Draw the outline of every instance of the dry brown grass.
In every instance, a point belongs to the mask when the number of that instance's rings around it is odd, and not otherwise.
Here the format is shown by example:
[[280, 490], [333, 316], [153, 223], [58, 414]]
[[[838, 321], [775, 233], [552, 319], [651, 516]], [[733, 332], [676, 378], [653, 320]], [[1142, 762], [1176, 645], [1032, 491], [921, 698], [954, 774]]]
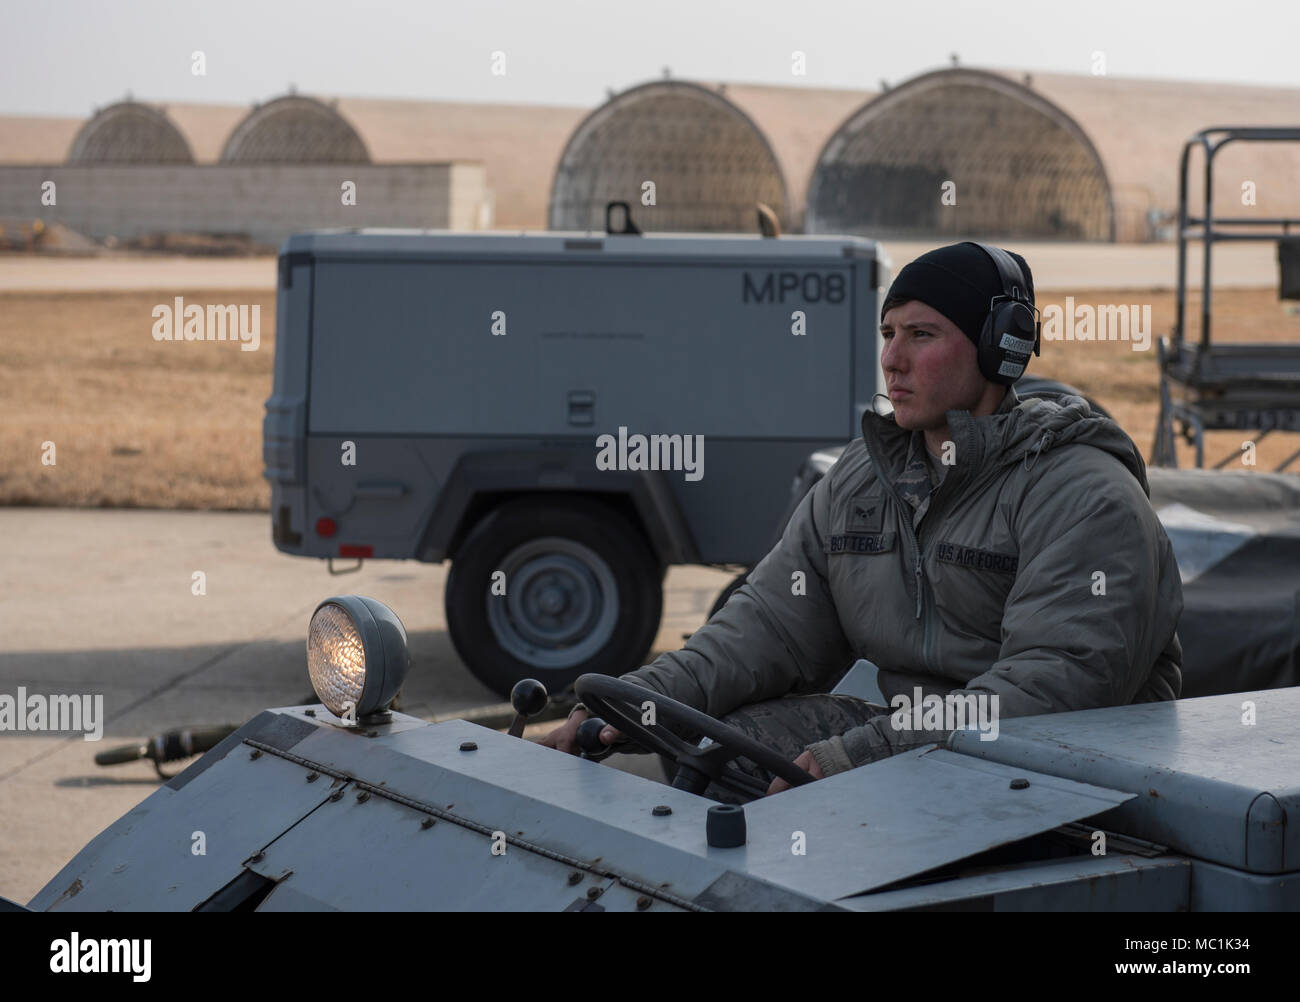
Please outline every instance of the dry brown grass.
[[[227, 509], [266, 509], [270, 488], [261, 476], [261, 416], [271, 385], [274, 350], [274, 291], [209, 292], [185, 297], [187, 303], [238, 303], [261, 306], [260, 350], [241, 351], [238, 342], [155, 342], [151, 336], [154, 304], [172, 304], [175, 292], [13, 293], [0, 296], [0, 378], [5, 392], [0, 411], [0, 504]], [[57, 465], [42, 466], [42, 442], [55, 442]]]
[[[1102, 404], [1134, 440], [1144, 458], [1149, 460], [1158, 414], [1158, 373], [1155, 340], [1171, 333], [1175, 320], [1176, 301], [1172, 290], [1135, 291], [1102, 289], [1070, 293], [1046, 293], [1038, 299], [1040, 310], [1055, 302], [1064, 309], [1066, 296], [1073, 295], [1076, 305], [1148, 304], [1152, 305], [1151, 346], [1149, 351], [1135, 351], [1124, 342], [1044, 342], [1042, 357], [1032, 360], [1029, 373], [1073, 384]], [[1287, 342], [1300, 345], [1300, 316], [1286, 312], [1274, 289], [1215, 290], [1212, 301], [1214, 341]], [[1255, 471], [1271, 470], [1300, 447], [1300, 436], [1274, 432], [1257, 445]], [[1243, 442], [1252, 437], [1250, 433], [1227, 431], [1206, 434], [1205, 455], [1207, 467], [1232, 452], [1240, 453]], [[1199, 338], [1200, 295], [1196, 293], [1188, 296], [1189, 340]], [[1185, 466], [1194, 463], [1194, 451], [1180, 443], [1178, 460]], [[1238, 461], [1232, 469], [1247, 469]]]
[[[264, 401], [270, 393], [274, 352], [274, 292], [259, 290], [187, 295], [187, 302], [261, 305], [261, 348], [256, 352], [240, 351], [237, 342], [157, 343], [151, 337], [153, 305], [172, 302], [174, 292], [18, 293], [0, 294], [0, 504], [266, 510], [270, 489], [261, 476], [261, 425]], [[1155, 351], [1135, 352], [1125, 343], [1050, 342], [1031, 366], [1032, 373], [1073, 383], [1108, 407], [1145, 455], [1149, 455], [1157, 412]], [[1285, 314], [1272, 290], [1234, 290], [1215, 293], [1216, 337], [1251, 341], [1286, 340], [1300, 343], [1300, 317]], [[1073, 293], [1077, 304], [1152, 304], [1153, 334], [1167, 333], [1173, 322], [1173, 293], [1090, 290]], [[1299, 436], [1275, 434], [1259, 445], [1257, 469], [1270, 469], [1300, 445]], [[1210, 434], [1206, 455], [1210, 462], [1241, 446], [1242, 433]], [[57, 466], [41, 465], [41, 444], [56, 443]], [[1039, 306], [1064, 305], [1065, 293], [1043, 296]]]

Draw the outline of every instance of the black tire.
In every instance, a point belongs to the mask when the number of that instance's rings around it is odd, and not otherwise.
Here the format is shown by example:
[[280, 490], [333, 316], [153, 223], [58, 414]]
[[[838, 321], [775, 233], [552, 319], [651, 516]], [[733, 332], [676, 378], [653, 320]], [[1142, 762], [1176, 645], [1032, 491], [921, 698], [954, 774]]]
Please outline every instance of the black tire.
[[[662, 610], [662, 566], [642, 536], [625, 519], [600, 503], [586, 499], [531, 496], [506, 502], [482, 518], [455, 553], [446, 587], [445, 610], [451, 640], [462, 661], [479, 680], [506, 699], [516, 681], [530, 676], [543, 682], [552, 695], [565, 690], [584, 672], [617, 675], [641, 667], [658, 631]], [[506, 595], [492, 594], [493, 574], [502, 570]]]
[[708, 614], [710, 620], [726, 603], [734, 592], [745, 583], [752, 568], [743, 572], [732, 580], [719, 594]]

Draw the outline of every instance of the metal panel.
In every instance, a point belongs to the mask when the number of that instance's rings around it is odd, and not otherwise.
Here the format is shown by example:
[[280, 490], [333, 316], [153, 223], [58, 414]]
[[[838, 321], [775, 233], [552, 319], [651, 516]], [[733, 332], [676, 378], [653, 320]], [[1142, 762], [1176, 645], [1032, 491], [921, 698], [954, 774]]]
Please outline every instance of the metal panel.
[[[618, 874], [633, 883], [644, 880], [672, 895], [688, 899], [700, 894], [726, 871], [723, 863], [705, 859], [704, 822], [712, 801], [462, 721], [450, 721], [364, 742], [341, 741], [324, 730], [293, 749], [298, 755], [444, 812], [464, 825], [506, 832], [510, 839], [508, 853], [529, 844], [605, 874]], [[672, 808], [672, 814], [659, 818], [650, 813], [658, 804]], [[459, 751], [465, 741], [475, 742], [476, 751]], [[435, 829], [454, 826], [456, 822], [437, 820]]]
[[[561, 911], [576, 899], [600, 901], [604, 908], [619, 898], [605, 895], [613, 880], [577, 870], [560, 862], [503, 841], [505, 852], [494, 856], [492, 835], [439, 819], [424, 827], [430, 815], [349, 785], [342, 800], [327, 804], [268, 848], [263, 859], [249, 865], [256, 872], [279, 882], [297, 894], [342, 910]], [[569, 882], [571, 872], [581, 874], [577, 884]], [[601, 897], [590, 899], [587, 894], [592, 888]]]
[[[690, 435], [759, 439], [818, 438], [841, 442], [851, 429], [851, 270], [843, 259], [819, 263], [699, 264], [535, 260], [523, 263], [383, 260], [368, 255], [352, 261], [321, 261], [316, 265], [311, 350], [309, 429], [313, 435], [571, 435], [569, 396], [574, 390], [594, 394], [590, 438], [601, 434]], [[791, 336], [791, 312], [806, 313], [807, 336]], [[507, 333], [495, 337], [492, 326], [499, 311]], [[798, 406], [772, 407], [776, 399], [798, 401]]]
[[[618, 866], [626, 858], [639, 874], [659, 873], [666, 860], [651, 861], [645, 840], [703, 856], [720, 865], [810, 894], [831, 897], [867, 890], [1115, 806], [1130, 796], [975, 761], [938, 749], [921, 749], [747, 806], [751, 842], [741, 850], [709, 849], [703, 828], [710, 801], [456, 721], [361, 745], [331, 742], [321, 733], [301, 743], [294, 751], [348, 770], [384, 775], [390, 788], [437, 804], [450, 803], [478, 823], [515, 832], [556, 851], [583, 856], [599, 845], [603, 862]], [[791, 855], [791, 832], [803, 829], [810, 847], [807, 857]], [[1010, 779], [1024, 776], [1032, 781], [1027, 790], [1009, 790]], [[649, 811], [657, 803], [672, 807], [673, 815], [657, 819]], [[468, 738], [478, 743], [474, 753], [456, 753], [460, 742]], [[456, 774], [479, 781], [468, 788]], [[438, 763], [436, 772], [414, 759]], [[682, 874], [667, 876], [680, 889]], [[863, 847], [860, 855], [848, 851], [857, 843]], [[887, 813], [872, 809], [887, 802]]]
[[[837, 900], [895, 882], [1108, 809], [1128, 799], [1131, 795], [1049, 777], [1024, 769], [1010, 769], [936, 749], [920, 749], [888, 758], [746, 806], [750, 837], [747, 847], [708, 851], [711, 858], [724, 859], [735, 868], [816, 897]], [[806, 855], [793, 855], [794, 832], [804, 832]], [[1010, 789], [1011, 779], [1028, 779], [1027, 788]]]
[[[354, 438], [365, 467], [344, 467], [339, 462], [341, 437], [311, 436], [307, 441], [308, 468], [312, 470], [312, 492], [305, 505], [306, 517], [295, 524], [310, 528], [320, 515], [331, 515], [338, 523], [339, 535], [326, 539], [308, 531], [301, 549], [308, 556], [337, 556], [339, 542], [361, 542], [373, 545], [375, 558], [431, 557], [419, 544], [435, 502], [448, 505], [459, 519], [461, 501], [445, 493], [457, 459], [489, 447], [495, 455], [514, 449], [536, 457], [542, 453], [538, 439], [515, 437], [488, 440], [469, 437]], [[826, 443], [826, 439], [765, 441], [710, 438], [705, 441], [705, 478], [689, 483], [679, 471], [645, 474], [596, 471], [594, 436], [583, 439], [547, 439], [553, 452], [567, 443], [609, 489], [619, 489], [619, 477], [657, 476], [670, 493], [698, 547], [697, 562], [754, 564], [770, 550], [773, 532], [789, 500], [790, 475], [812, 450]], [[377, 468], [411, 488], [397, 499], [364, 497], [356, 488], [374, 477], [363, 470]], [[522, 489], [536, 474], [532, 461], [516, 466], [514, 482], [504, 489]]]
[[763, 558], [773, 545], [773, 533], [785, 529], [780, 519], [789, 502], [790, 478], [810, 452], [833, 439], [794, 441], [727, 440], [715, 438], [706, 440], [707, 476], [700, 482], [686, 482], [677, 474], [669, 474], [666, 478], [698, 546], [700, 563], [733, 563], [751, 566]]
[[[162, 787], [98, 836], [31, 900], [32, 910], [69, 911], [189, 911], [238, 876], [243, 862], [320, 805], [331, 793], [330, 779], [307, 783], [305, 768], [268, 753], [251, 759], [251, 749], [241, 744], [178, 790]], [[195, 832], [205, 833], [205, 854], [193, 855]]]
[[888, 702], [881, 691], [877, 678], [879, 670], [878, 666], [866, 659], [859, 659], [831, 690], [831, 694], [853, 696], [861, 700], [881, 706], [889, 706]]
[[1252, 874], [1195, 859], [1192, 864], [1190, 895], [1191, 908], [1195, 911], [1275, 911], [1300, 912], [1300, 872], [1281, 874]]
[[[283, 883], [262, 903], [265, 910], [310, 908], [615, 909], [686, 909], [815, 909], [1113, 807], [1131, 796], [934, 749], [921, 749], [747, 805], [749, 844], [737, 850], [707, 846], [704, 823], [712, 801], [461, 721], [433, 725], [399, 714], [369, 736], [295, 708], [267, 711], [245, 729], [246, 741], [194, 775], [180, 790], [161, 789], [87, 848], [31, 902], [34, 907], [190, 910], [238, 875], [242, 866]], [[207, 831], [207, 855], [190, 857], [191, 831]], [[804, 831], [806, 855], [791, 853], [794, 831]], [[496, 831], [505, 833], [506, 855], [491, 854]], [[1015, 778], [1029, 779], [1027, 788], [1011, 789]]]
[[[1031, 766], [1040, 772], [1136, 793], [1137, 797], [1099, 821], [1109, 828], [1170, 846], [1189, 855], [1254, 872], [1274, 873], [1300, 869], [1300, 827], [1287, 821], [1300, 815], [1300, 777], [1295, 776], [1295, 749], [1300, 743], [1300, 687], [1003, 720], [997, 741], [981, 742], [974, 732], [956, 732], [949, 746], [962, 754], [1014, 766]], [[1244, 723], [1247, 702], [1253, 705], [1254, 723]]]
[[840, 904], [861, 911], [923, 910], [1008, 911], [1185, 911], [1188, 907], [1191, 862], [1181, 857], [1147, 858], [1119, 855], [1100, 857], [1085, 856], [1035, 863], [920, 886], [841, 899]]
[[852, 440], [861, 434], [862, 413], [871, 408], [875, 393], [884, 393], [885, 383], [881, 360], [882, 346], [879, 333], [880, 311], [886, 291], [891, 283], [892, 262], [884, 248], [877, 248], [877, 259], [870, 262], [858, 262], [855, 267], [852, 365], [854, 373], [854, 402], [852, 418], [846, 439]]
[[[712, 801], [456, 720], [365, 743], [335, 741], [322, 731], [298, 744], [295, 753], [357, 777], [382, 777], [388, 789], [444, 808], [471, 822], [512, 833], [541, 848], [584, 860], [599, 852], [601, 867], [692, 899], [727, 870], [825, 900], [866, 891], [1114, 807], [1132, 796], [963, 757], [941, 749], [921, 749], [747, 805], [749, 844], [739, 849], [712, 849], [705, 843], [705, 820]], [[807, 855], [792, 854], [792, 832], [805, 832]], [[671, 807], [672, 815], [656, 818], [650, 811], [657, 804]], [[1028, 789], [1010, 790], [1011, 778], [1029, 778]], [[475, 752], [457, 751], [464, 739], [476, 742]]]
[[312, 295], [312, 263], [302, 255], [286, 254], [279, 258], [279, 276], [276, 304], [276, 347], [274, 359], [273, 392], [266, 402], [266, 412], [263, 422], [263, 456], [266, 478], [276, 485], [296, 485], [301, 483], [304, 472], [303, 442], [305, 433], [308, 392], [308, 364]]
[[260, 912], [303, 912], [334, 911], [339, 910], [328, 903], [305, 894], [286, 883], [281, 883], [274, 888], [256, 909]]
[[[869, 259], [877, 255], [880, 245], [874, 240], [858, 237], [794, 234], [771, 240], [758, 235], [664, 234], [647, 233], [640, 236], [602, 236], [594, 240], [584, 232], [551, 231], [541, 234], [481, 233], [379, 228], [344, 231], [323, 231], [295, 234], [285, 244], [281, 252], [303, 251], [319, 259], [351, 259], [368, 256], [422, 260], [446, 259], [463, 260], [483, 259], [552, 260], [558, 258], [616, 256], [620, 262], [677, 260], [687, 257], [703, 258], [716, 263], [723, 258], [765, 260], [775, 260], [789, 257], [807, 261], [842, 259], [845, 245], [855, 248], [855, 257]], [[590, 252], [566, 251], [566, 244], [577, 237], [600, 247]]]

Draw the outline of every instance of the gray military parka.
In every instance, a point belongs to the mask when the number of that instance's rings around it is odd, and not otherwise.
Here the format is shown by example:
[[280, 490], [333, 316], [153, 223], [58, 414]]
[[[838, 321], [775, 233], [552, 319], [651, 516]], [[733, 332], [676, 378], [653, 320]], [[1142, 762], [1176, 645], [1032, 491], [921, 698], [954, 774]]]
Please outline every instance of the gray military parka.
[[[951, 465], [921, 511], [905, 501], [897, 484], [921, 436], [898, 427], [891, 416], [863, 414], [862, 433], [797, 507], [780, 541], [718, 613], [678, 651], [668, 653], [625, 677], [717, 717], [749, 704], [790, 694], [826, 691], [858, 657], [876, 663], [884, 697], [956, 693], [997, 695], [999, 718], [1178, 698], [1182, 650], [1175, 632], [1183, 607], [1180, 578], [1169, 540], [1150, 506], [1145, 466], [1130, 437], [1077, 396], [1019, 399], [1010, 388], [996, 414], [976, 418], [966, 411], [948, 412]], [[808, 746], [827, 775], [947, 738], [947, 732], [902, 729], [885, 713], [863, 726]]]

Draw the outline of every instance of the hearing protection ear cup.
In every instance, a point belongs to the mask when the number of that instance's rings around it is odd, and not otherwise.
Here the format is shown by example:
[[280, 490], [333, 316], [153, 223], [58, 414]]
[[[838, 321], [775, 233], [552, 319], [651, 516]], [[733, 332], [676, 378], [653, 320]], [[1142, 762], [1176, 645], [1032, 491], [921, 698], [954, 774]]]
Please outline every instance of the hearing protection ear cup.
[[1003, 294], [993, 298], [977, 344], [977, 360], [981, 373], [992, 382], [1010, 386], [1023, 375], [1031, 354], [1041, 354], [1041, 323], [1027, 293], [1027, 283], [1016, 260], [1000, 248], [968, 241], [982, 250], [994, 262], [1003, 286]]
[[1006, 300], [995, 304], [986, 318], [977, 347], [977, 360], [981, 372], [989, 381], [1003, 385], [1011, 385], [1022, 376], [1037, 345], [1039, 336], [1038, 323], [1032, 310], [1025, 303], [1013, 300]]

